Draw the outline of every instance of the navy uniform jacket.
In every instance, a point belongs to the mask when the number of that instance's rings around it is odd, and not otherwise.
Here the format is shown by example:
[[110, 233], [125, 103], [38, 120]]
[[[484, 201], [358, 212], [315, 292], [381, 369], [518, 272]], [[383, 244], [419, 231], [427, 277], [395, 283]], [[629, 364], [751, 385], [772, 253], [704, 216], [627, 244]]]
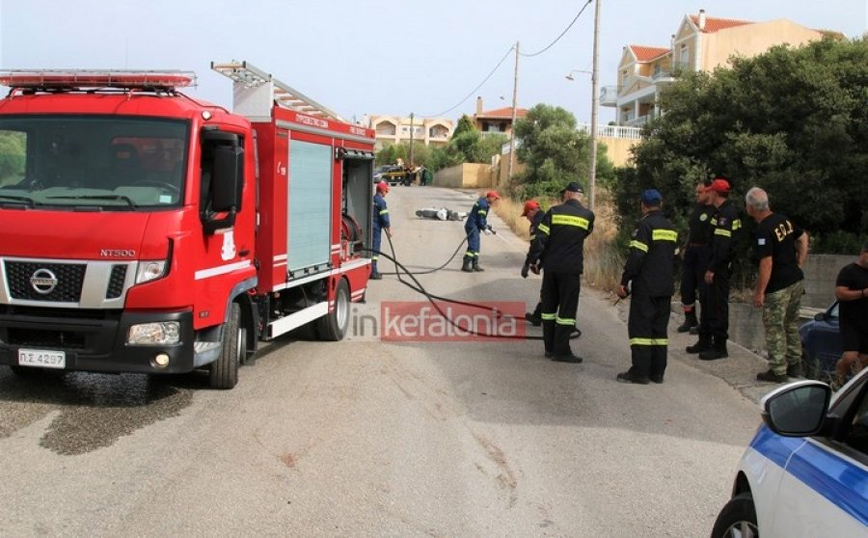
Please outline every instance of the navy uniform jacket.
[[378, 230], [386, 228], [390, 228], [390, 221], [387, 206], [385, 199], [381, 194], [377, 193], [374, 197], [374, 204], [373, 227]]
[[696, 204], [689, 219], [688, 224], [689, 228], [688, 245], [709, 245], [713, 229], [711, 221], [716, 209], [713, 205], [700, 204]]
[[730, 200], [726, 200], [717, 210], [711, 220], [713, 229], [711, 240], [711, 258], [707, 271], [716, 272], [728, 269], [732, 260], [733, 252], [733, 243], [734, 237], [741, 228], [741, 221], [738, 215], [738, 211]]
[[552, 207], [545, 215], [542, 221], [538, 226], [536, 236], [526, 260], [529, 265], [541, 260], [547, 271], [562, 273], [582, 274], [583, 270], [583, 244], [586, 237], [592, 232], [595, 216], [593, 212], [583, 206], [576, 200], [569, 200], [563, 204]]
[[539, 210], [534, 216], [531, 222], [529, 230], [530, 238], [529, 237], [531, 245], [535, 239], [539, 225], [543, 220], [546, 214], [540, 210]]
[[465, 229], [470, 230], [474, 228], [478, 229], [481, 232], [487, 228], [487, 215], [489, 208], [489, 204], [487, 198], [481, 196], [474, 204], [468, 215], [465, 225]]
[[673, 296], [674, 288], [674, 259], [678, 235], [674, 227], [658, 208], [645, 214], [633, 231], [629, 254], [621, 280], [621, 285], [626, 287], [628, 283], [632, 281], [631, 293], [655, 297]]

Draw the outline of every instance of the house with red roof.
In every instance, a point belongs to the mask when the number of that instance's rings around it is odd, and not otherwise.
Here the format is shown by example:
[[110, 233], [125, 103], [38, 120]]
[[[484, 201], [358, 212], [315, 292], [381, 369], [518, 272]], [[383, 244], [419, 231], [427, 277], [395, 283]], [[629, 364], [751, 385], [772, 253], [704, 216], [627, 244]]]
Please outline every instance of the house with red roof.
[[616, 124], [628, 126], [640, 126], [661, 113], [658, 103], [659, 92], [685, 71], [712, 71], [716, 68], [729, 66], [732, 56], [750, 57], [760, 54], [776, 45], [787, 44], [794, 48], [819, 39], [827, 34], [836, 35], [831, 32], [811, 29], [783, 18], [767, 22], [756, 22], [708, 16], [703, 9], [697, 15], [686, 14], [671, 38], [669, 47], [639, 45], [633, 44], [624, 47], [618, 68], [617, 85], [602, 88], [599, 105], [616, 108]]
[[[482, 97], [477, 97], [476, 108], [476, 112], [473, 117], [476, 128], [484, 135], [496, 133], [510, 135], [512, 128], [512, 122], [513, 118], [512, 107], [504, 107], [491, 110], [484, 110], [484, 103]], [[528, 113], [528, 109], [516, 107], [515, 114], [516, 121], [525, 117]]]

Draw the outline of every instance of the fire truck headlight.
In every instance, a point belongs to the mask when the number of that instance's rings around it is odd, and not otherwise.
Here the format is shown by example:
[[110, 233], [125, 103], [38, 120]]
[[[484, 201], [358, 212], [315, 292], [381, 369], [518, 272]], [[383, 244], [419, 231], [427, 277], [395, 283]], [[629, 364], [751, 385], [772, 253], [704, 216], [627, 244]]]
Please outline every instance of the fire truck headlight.
[[160, 278], [165, 275], [166, 261], [144, 261], [139, 263], [136, 278], [136, 284], [140, 284], [146, 282]]
[[180, 340], [180, 323], [176, 321], [160, 322], [138, 324], [130, 327], [127, 337], [127, 345], [165, 345], [178, 344]]

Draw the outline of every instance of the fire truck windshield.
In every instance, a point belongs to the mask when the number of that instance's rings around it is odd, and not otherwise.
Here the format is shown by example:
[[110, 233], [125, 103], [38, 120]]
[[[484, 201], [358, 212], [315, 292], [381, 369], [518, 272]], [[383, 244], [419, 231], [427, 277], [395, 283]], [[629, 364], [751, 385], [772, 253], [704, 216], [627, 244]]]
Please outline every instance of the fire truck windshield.
[[131, 211], [148, 211], [179, 206], [183, 200], [189, 133], [188, 124], [183, 121], [112, 116], [67, 116], [36, 115], [32, 116], [0, 116], [0, 208], [10, 204], [22, 204], [32, 207], [59, 209], [90, 207], [103, 210]]

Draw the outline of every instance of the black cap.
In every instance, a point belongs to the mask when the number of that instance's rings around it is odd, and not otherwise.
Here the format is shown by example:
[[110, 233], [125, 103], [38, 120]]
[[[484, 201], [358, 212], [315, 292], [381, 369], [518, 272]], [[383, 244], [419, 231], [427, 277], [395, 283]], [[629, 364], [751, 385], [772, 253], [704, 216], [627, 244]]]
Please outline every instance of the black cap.
[[574, 181], [569, 183], [564, 191], [579, 193], [584, 193], [584, 191], [582, 187], [579, 183]]

